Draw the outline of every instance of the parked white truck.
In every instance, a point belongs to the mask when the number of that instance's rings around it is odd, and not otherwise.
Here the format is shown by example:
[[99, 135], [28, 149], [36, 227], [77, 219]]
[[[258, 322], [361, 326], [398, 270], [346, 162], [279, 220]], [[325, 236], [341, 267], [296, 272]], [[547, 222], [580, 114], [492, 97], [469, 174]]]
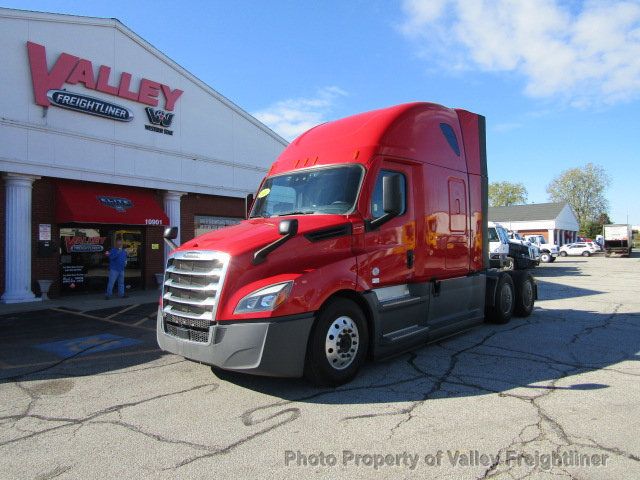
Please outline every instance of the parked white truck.
[[605, 256], [608, 257], [615, 253], [624, 256], [630, 256], [632, 251], [633, 241], [631, 225], [625, 224], [611, 224], [609, 225], [604, 225], [603, 230], [604, 244], [603, 248], [605, 252]]
[[550, 263], [555, 261], [558, 256], [559, 252], [559, 248], [556, 244], [548, 243], [545, 239], [543, 235], [527, 235], [525, 239], [538, 247], [540, 251], [540, 261], [544, 263]]

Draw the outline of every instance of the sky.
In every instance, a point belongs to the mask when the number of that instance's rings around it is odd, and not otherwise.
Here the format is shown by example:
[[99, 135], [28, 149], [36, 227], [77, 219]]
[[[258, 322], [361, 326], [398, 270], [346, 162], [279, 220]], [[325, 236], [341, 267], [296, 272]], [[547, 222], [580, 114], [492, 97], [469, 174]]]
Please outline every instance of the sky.
[[530, 203], [548, 202], [546, 187], [561, 171], [591, 163], [603, 166], [612, 180], [607, 193], [612, 221], [639, 225], [640, 149], [640, 0], [615, 1], [543, 0], [415, 0], [235, 1], [112, 1], [108, 2], [0, 0], [0, 5], [11, 8], [116, 18], [186, 69], [289, 140], [318, 123], [377, 108], [412, 101], [427, 101], [481, 113], [487, 118], [487, 145], [490, 181], [524, 182]]

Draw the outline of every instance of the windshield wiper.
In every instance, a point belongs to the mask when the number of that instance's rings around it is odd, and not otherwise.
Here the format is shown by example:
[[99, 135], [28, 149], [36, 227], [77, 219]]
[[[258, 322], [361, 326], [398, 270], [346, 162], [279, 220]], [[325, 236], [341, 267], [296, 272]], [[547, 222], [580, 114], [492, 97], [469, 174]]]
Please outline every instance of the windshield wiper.
[[316, 212], [314, 211], [294, 211], [290, 212], [287, 212], [278, 214], [277, 216], [282, 216], [297, 215], [301, 215], [312, 214]]

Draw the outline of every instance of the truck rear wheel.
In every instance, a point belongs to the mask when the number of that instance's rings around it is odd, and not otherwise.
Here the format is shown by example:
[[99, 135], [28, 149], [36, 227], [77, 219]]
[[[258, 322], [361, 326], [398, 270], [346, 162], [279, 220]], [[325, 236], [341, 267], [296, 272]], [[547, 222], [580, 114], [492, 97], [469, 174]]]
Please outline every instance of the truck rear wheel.
[[515, 292], [513, 280], [509, 274], [503, 274], [499, 276], [496, 286], [494, 304], [491, 306], [487, 306], [485, 314], [487, 321], [498, 324], [505, 324], [509, 322], [513, 314], [515, 306]]
[[368, 333], [366, 321], [363, 312], [354, 302], [347, 299], [338, 298], [331, 301], [321, 310], [311, 335], [306, 356], [305, 377], [314, 384], [320, 386], [337, 386], [352, 380], [356, 375], [366, 357], [368, 342]]
[[527, 272], [513, 279], [515, 283], [515, 300], [514, 315], [521, 317], [528, 317], [532, 312], [534, 308], [535, 298], [535, 284], [532, 275]]

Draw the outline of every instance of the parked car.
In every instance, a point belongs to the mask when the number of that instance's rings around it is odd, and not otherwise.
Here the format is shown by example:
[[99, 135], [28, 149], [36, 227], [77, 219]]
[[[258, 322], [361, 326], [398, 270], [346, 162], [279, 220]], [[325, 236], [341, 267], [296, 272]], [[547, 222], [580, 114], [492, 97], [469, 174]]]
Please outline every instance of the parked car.
[[596, 242], [585, 242], [595, 251], [593, 252], [598, 252], [602, 251], [602, 246], [600, 245]]
[[590, 245], [585, 242], [580, 242], [576, 243], [566, 244], [560, 247], [559, 255], [564, 257], [569, 255], [574, 256], [579, 255], [587, 257], [596, 252]]

